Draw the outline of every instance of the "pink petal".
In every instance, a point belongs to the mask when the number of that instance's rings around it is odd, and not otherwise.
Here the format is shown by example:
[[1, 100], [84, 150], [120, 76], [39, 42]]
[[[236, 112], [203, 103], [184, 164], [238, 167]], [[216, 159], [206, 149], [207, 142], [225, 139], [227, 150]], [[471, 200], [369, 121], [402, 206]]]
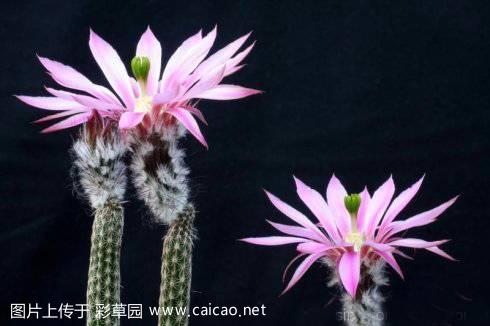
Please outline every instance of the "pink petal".
[[193, 74], [196, 81], [211, 71], [218, 67], [223, 65], [233, 56], [249, 37], [251, 32], [234, 41], [210, 56], [197, 67]]
[[182, 76], [186, 76], [194, 71], [199, 64], [206, 57], [215, 41], [217, 32], [217, 27], [215, 26], [213, 30], [209, 33], [193, 47], [188, 51], [187, 55], [181, 63], [177, 70]]
[[77, 94], [72, 94], [72, 98], [77, 102], [88, 108], [97, 110], [98, 111], [120, 111], [124, 110], [124, 108], [120, 106], [97, 99], [89, 96]]
[[288, 244], [304, 242], [306, 240], [302, 238], [293, 237], [277, 236], [271, 236], [269, 237], [255, 237], [240, 239], [242, 241], [249, 243], [258, 245], [271, 246], [283, 245]]
[[369, 246], [380, 251], [393, 251], [394, 249], [394, 248], [387, 244], [374, 242], [375, 241], [366, 241], [364, 244], [364, 245]]
[[450, 200], [428, 211], [423, 212], [416, 215], [406, 220], [392, 222], [389, 226], [390, 230], [385, 237], [389, 237], [402, 231], [415, 227], [426, 225], [431, 223], [435, 221], [438, 216], [440, 215], [448, 208], [457, 200], [458, 195]]
[[41, 109], [58, 111], [73, 110], [86, 110], [86, 107], [74, 101], [71, 101], [64, 99], [56, 97], [45, 97], [23, 96], [15, 96], [20, 100], [27, 104]]
[[332, 176], [327, 187], [327, 199], [328, 205], [331, 209], [335, 215], [336, 220], [336, 224], [342, 236], [343, 237], [351, 231], [351, 225], [350, 216], [346, 208], [344, 203], [344, 199], [347, 194], [346, 190], [336, 176], [332, 174]]
[[304, 215], [275, 196], [269, 192], [265, 191], [266, 195], [274, 206], [281, 212], [300, 225], [310, 230], [316, 234], [321, 239], [325, 239], [325, 241], [330, 242], [317, 227]]
[[121, 116], [119, 120], [119, 128], [122, 129], [129, 129], [133, 128], [139, 124], [143, 119], [145, 115], [145, 113], [141, 112], [134, 112], [130, 111], [132, 112], [124, 112]]
[[43, 66], [47, 69], [55, 81], [59, 84], [65, 87], [86, 92], [100, 99], [108, 101], [120, 106], [120, 103], [116, 96], [108, 89], [102, 86], [94, 84], [86, 77], [71, 67], [49, 59], [38, 56], [38, 58]]
[[198, 125], [191, 113], [182, 108], [173, 108], [166, 111], [166, 113], [170, 114], [175, 117], [179, 121], [180, 121], [185, 128], [203, 145], [208, 149], [208, 146], [203, 135], [202, 134]]
[[160, 86], [160, 90], [163, 90], [168, 79], [178, 67], [181, 63], [187, 56], [187, 53], [202, 40], [202, 33], [200, 30], [199, 32], [185, 40], [177, 49], [172, 55], [168, 61], [161, 78], [162, 82]]
[[232, 74], [233, 73], [240, 69], [237, 65], [241, 63], [243, 60], [250, 52], [253, 48], [255, 44], [255, 42], [254, 42], [244, 50], [240, 52], [232, 58], [226, 62], [227, 71], [225, 73], [225, 77]]
[[262, 91], [254, 89], [242, 87], [242, 86], [226, 84], [221, 84], [223, 85], [218, 85], [201, 93], [196, 97], [204, 99], [217, 100], [231, 100], [238, 99], [246, 97], [253, 95], [262, 93]]
[[405, 190], [396, 197], [388, 209], [385, 215], [382, 223], [382, 227], [386, 226], [393, 221], [396, 217], [406, 206], [409, 203], [419, 190], [425, 176], [424, 174], [417, 182], [407, 189]]
[[312, 241], [302, 243], [298, 244], [297, 249], [300, 253], [314, 254], [326, 251], [327, 250], [332, 249], [332, 246], [329, 246], [325, 244]]
[[453, 257], [451, 256], [441, 249], [437, 247], [430, 247], [425, 249], [431, 252], [441, 256], [449, 260], [456, 261], [458, 261]]
[[366, 226], [365, 231], [367, 237], [373, 237], [376, 229], [387, 208], [391, 201], [395, 191], [395, 186], [391, 175], [388, 180], [380, 187], [374, 192], [373, 196], [370, 201], [369, 206], [366, 211], [365, 222], [364, 222]]
[[223, 78], [224, 73], [225, 69], [224, 65], [217, 68], [205, 76], [189, 89], [183, 97], [182, 100], [187, 100], [193, 98], [199, 98], [202, 93], [217, 86]]
[[177, 98], [181, 92], [181, 86], [178, 82], [173, 84], [169, 85], [162, 90], [161, 92], [156, 94], [153, 98], [153, 105], [161, 105], [171, 103], [177, 101]]
[[286, 267], [283, 273], [282, 280], [284, 283], [285, 281], [286, 275], [289, 269], [295, 261], [296, 261], [300, 258], [306, 255], [307, 254], [299, 254], [290, 261]]
[[303, 261], [298, 267], [292, 277], [290, 281], [285, 289], [281, 294], [282, 295], [285, 293], [295, 285], [302, 277], [315, 261], [322, 257], [322, 254], [313, 254], [308, 256], [303, 260]]
[[318, 192], [304, 184], [302, 181], [294, 177], [296, 185], [298, 195], [300, 198], [317, 218], [330, 237], [335, 241], [339, 239], [339, 235], [335, 223], [335, 218], [333, 214], [327, 204], [325, 200]]
[[314, 240], [325, 241], [317, 235], [317, 234], [306, 228], [297, 226], [294, 226], [276, 223], [268, 220], [266, 221], [273, 226], [276, 229], [283, 233], [294, 236], [298, 237], [302, 237], [308, 239]]
[[59, 113], [50, 115], [34, 121], [34, 123], [40, 123], [56, 119], [63, 117], [70, 116], [79, 113], [86, 112], [86, 110], [70, 110], [68, 111], [63, 111]]
[[432, 241], [430, 242], [419, 239], [409, 238], [404, 238], [406, 239], [401, 239], [390, 242], [389, 245], [392, 246], [408, 247], [413, 248], [423, 248], [425, 249], [431, 247], [438, 246], [445, 243], [449, 241], [450, 240], [444, 240]]
[[348, 251], [341, 256], [339, 264], [339, 275], [343, 285], [347, 292], [353, 297], [355, 297], [357, 288], [359, 282], [360, 276], [360, 252]]
[[393, 254], [396, 254], [406, 259], [413, 260], [414, 258], [410, 256], [409, 256], [401, 251], [396, 249], [394, 251], [393, 249]]
[[158, 83], [160, 75], [162, 50], [161, 45], [149, 27], [141, 37], [139, 42], [137, 46], [136, 55], [148, 57], [150, 61], [150, 69], [147, 80], [146, 84], [146, 88], [147, 94], [151, 96], [157, 93], [158, 89]]
[[[204, 58], [205, 58], [212, 46], [216, 37], [216, 27], [203, 38], [199, 39], [194, 45], [188, 47], [185, 52], [181, 53], [181, 58], [177, 60], [173, 60], [171, 68], [165, 70], [162, 77], [162, 86], [161, 90], [164, 90], [169, 87], [173, 88], [175, 84], [182, 83]], [[170, 60], [168, 66], [170, 65]]]
[[56, 97], [71, 101], [74, 101], [73, 96], [75, 93], [70, 92], [61, 90], [57, 90], [49, 87], [45, 87], [46, 90], [52, 95]]
[[42, 130], [41, 132], [44, 133], [48, 133], [60, 130], [69, 128], [86, 122], [91, 118], [92, 114], [92, 112], [83, 112], [85, 113], [76, 114], [51, 126]]
[[209, 125], [208, 124], [204, 116], [200, 110], [194, 107], [190, 106], [185, 106], [184, 108], [195, 116], [202, 122], [207, 125]]
[[125, 104], [127, 109], [132, 110], [135, 104], [134, 94], [132, 88], [130, 80], [125, 67], [119, 56], [112, 46], [90, 29], [90, 36], [89, 45], [94, 58], [103, 72], [111, 86], [122, 99]]
[[361, 203], [358, 211], [357, 218], [357, 225], [359, 232], [363, 232], [366, 227], [366, 218], [367, 209], [369, 206], [371, 199], [370, 195], [366, 187], [360, 195], [361, 199]]
[[381, 257], [398, 273], [403, 280], [404, 278], [404, 276], [400, 267], [397, 262], [392, 253], [388, 251], [376, 250], [374, 251]]

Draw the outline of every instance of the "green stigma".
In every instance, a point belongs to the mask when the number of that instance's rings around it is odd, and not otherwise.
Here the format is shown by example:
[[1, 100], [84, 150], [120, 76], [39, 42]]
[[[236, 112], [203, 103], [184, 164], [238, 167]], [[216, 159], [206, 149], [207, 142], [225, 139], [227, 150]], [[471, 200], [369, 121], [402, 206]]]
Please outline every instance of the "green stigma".
[[131, 68], [134, 76], [137, 81], [139, 81], [146, 82], [150, 68], [150, 61], [148, 57], [142, 56], [135, 56], [131, 61]]
[[359, 194], [352, 194], [344, 197], [344, 202], [345, 206], [351, 215], [352, 214], [357, 214], [359, 208], [361, 203], [361, 198]]

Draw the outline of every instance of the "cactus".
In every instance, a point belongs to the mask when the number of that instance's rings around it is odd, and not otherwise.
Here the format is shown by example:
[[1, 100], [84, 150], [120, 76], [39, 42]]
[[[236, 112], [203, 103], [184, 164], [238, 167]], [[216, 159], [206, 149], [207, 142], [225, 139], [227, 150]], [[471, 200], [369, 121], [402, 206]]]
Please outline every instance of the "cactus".
[[88, 276], [87, 297], [88, 312], [87, 317], [87, 325], [93, 326], [112, 325], [119, 325], [119, 319], [111, 316], [112, 306], [120, 303], [120, 254], [123, 226], [123, 212], [122, 201], [124, 196], [126, 184], [126, 169], [123, 161], [123, 157], [126, 150], [124, 145], [117, 134], [110, 131], [104, 134], [91, 132], [89, 126], [82, 131], [78, 140], [74, 143], [72, 151], [74, 158], [74, 176], [78, 181], [76, 185], [88, 199], [95, 216], [93, 224], [91, 240], [90, 261]]
[[161, 272], [161, 283], [159, 303], [160, 307], [168, 307], [175, 310], [172, 315], [159, 315], [159, 325], [174, 326], [188, 325], [188, 311], [183, 315], [179, 315], [175, 309], [189, 308], [190, 296], [192, 244], [194, 236], [193, 222], [195, 213], [192, 205], [188, 203], [189, 189], [187, 177], [189, 171], [184, 162], [185, 153], [178, 145], [178, 141], [185, 133], [181, 126], [176, 125], [142, 135], [133, 136], [131, 149], [133, 153], [133, 158], [131, 166], [134, 184], [139, 196], [145, 203], [151, 212], [155, 222], [169, 226], [168, 232], [164, 239]]
[[[159, 326], [186, 326], [188, 323], [188, 312], [190, 301], [190, 291], [192, 264], [192, 250], [194, 235], [193, 222], [195, 213], [193, 206], [189, 204], [179, 216], [171, 225], [164, 239], [162, 259], [160, 295], [159, 302], [159, 307], [173, 307], [173, 314], [159, 314]], [[181, 309], [185, 309], [185, 313], [181, 314], [177, 311], [184, 311]]]

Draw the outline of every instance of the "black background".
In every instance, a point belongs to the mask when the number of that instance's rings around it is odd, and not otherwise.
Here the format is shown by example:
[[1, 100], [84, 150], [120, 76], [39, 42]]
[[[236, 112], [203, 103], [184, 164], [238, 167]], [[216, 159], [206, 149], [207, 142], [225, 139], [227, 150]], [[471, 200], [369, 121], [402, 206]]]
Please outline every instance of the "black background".
[[[138, 38], [149, 24], [163, 44], [165, 61], [183, 39], [202, 27], [207, 31], [218, 23], [218, 47], [251, 30], [258, 41], [245, 69], [228, 80], [265, 90], [265, 94], [238, 101], [223, 102], [201, 101], [201, 106], [211, 126], [203, 129], [211, 147], [208, 152], [190, 137], [185, 142], [192, 174], [193, 196], [199, 211], [197, 222], [199, 237], [195, 250], [191, 305], [245, 306], [266, 304], [266, 317], [191, 317], [191, 325], [335, 325], [339, 306], [335, 291], [325, 287], [326, 269], [316, 264], [288, 294], [280, 297], [282, 271], [294, 254], [294, 247], [264, 248], [237, 242], [240, 237], [274, 234], [264, 219], [287, 222], [266, 199], [260, 188], [266, 188], [306, 213], [295, 193], [292, 173], [322, 192], [334, 171], [351, 191], [360, 191], [366, 183], [371, 191], [393, 173], [399, 191], [426, 173], [423, 189], [401, 217], [431, 208], [457, 194], [463, 195], [435, 224], [412, 231], [410, 235], [432, 240], [444, 238], [454, 239], [444, 248], [461, 261], [454, 263], [423, 251], [416, 252], [414, 261], [401, 260], [405, 282], [390, 271], [391, 285], [383, 291], [387, 294], [386, 317], [390, 325], [487, 325], [490, 320], [488, 309], [489, 188], [489, 98], [490, 38], [488, 1], [157, 1], [11, 1], [1, 7], [0, 148], [0, 289], [3, 324], [48, 324], [40, 321], [9, 321], [11, 302], [49, 304], [84, 303], [92, 218], [88, 206], [72, 194], [69, 149], [74, 130], [44, 135], [30, 122], [46, 113], [19, 103], [11, 94], [43, 95], [42, 85], [54, 85], [34, 56], [38, 53], [73, 66], [95, 81], [107, 85], [88, 49], [88, 32], [90, 26], [118, 50], [125, 63], [132, 58]], [[156, 306], [158, 297], [161, 242], [165, 227], [152, 225], [141, 203], [129, 188], [122, 256], [122, 302]], [[144, 322], [127, 321], [122, 324], [157, 324], [146, 312]], [[57, 321], [49, 324], [83, 324], [79, 322]]]

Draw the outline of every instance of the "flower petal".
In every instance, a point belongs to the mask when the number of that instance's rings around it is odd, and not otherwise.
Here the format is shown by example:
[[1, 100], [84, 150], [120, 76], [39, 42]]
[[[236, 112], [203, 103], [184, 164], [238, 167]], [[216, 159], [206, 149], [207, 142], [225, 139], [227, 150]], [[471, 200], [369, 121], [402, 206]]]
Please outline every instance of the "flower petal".
[[221, 49], [210, 56], [199, 65], [193, 73], [193, 77], [197, 80], [201, 78], [211, 71], [218, 67], [223, 65], [233, 56], [249, 37], [251, 32], [247, 34], [230, 43], [226, 46]]
[[371, 200], [371, 197], [366, 187], [360, 194], [361, 200], [361, 201], [357, 216], [357, 225], [359, 232], [363, 232], [366, 227], [366, 218], [367, 209]]
[[395, 191], [395, 186], [391, 175], [388, 180], [374, 192], [373, 196], [370, 201], [369, 206], [367, 209], [365, 219], [365, 232], [366, 236], [372, 238], [378, 225], [386, 210], [391, 201]]
[[339, 275], [343, 285], [347, 292], [353, 297], [355, 297], [357, 288], [359, 282], [360, 276], [360, 252], [348, 251], [341, 256], [339, 264]]
[[199, 32], [185, 40], [177, 49], [172, 55], [169, 59], [163, 72], [161, 80], [160, 90], [162, 91], [166, 86], [168, 79], [178, 67], [181, 63], [186, 57], [188, 52], [202, 40], [202, 31]]
[[424, 174], [417, 182], [407, 189], [398, 195], [393, 201], [387, 211], [383, 219], [382, 226], [383, 227], [387, 225], [393, 221], [396, 217], [406, 206], [409, 203], [419, 190], [425, 176]]
[[86, 122], [92, 117], [92, 112], [90, 111], [91, 112], [86, 112], [74, 115], [51, 126], [42, 130], [41, 132], [44, 133], [48, 133], [76, 126]]
[[427, 250], [433, 253], [443, 257], [449, 260], [456, 261], [458, 260], [451, 256], [441, 249], [439, 247], [435, 246], [435, 247], [424, 248]]
[[119, 120], [119, 128], [122, 129], [130, 129], [136, 127], [143, 119], [145, 115], [145, 113], [141, 112], [124, 112], [121, 116]]
[[202, 122], [206, 125], [208, 125], [208, 124], [204, 116], [200, 110], [194, 107], [187, 105], [184, 108], [195, 116]]
[[34, 121], [34, 123], [40, 123], [56, 119], [64, 117], [73, 115], [79, 113], [86, 112], [86, 110], [71, 110], [67, 111], [62, 111], [62, 112], [46, 116], [40, 119]]
[[274, 228], [283, 233], [294, 236], [298, 237], [302, 237], [307, 239], [324, 241], [322, 240], [324, 239], [319, 238], [317, 234], [306, 228], [298, 226], [294, 226], [277, 223], [267, 220], [268, 223], [271, 224]]
[[328, 205], [331, 209], [335, 215], [336, 220], [336, 224], [340, 232], [342, 237], [343, 237], [351, 231], [351, 225], [350, 216], [346, 208], [344, 203], [344, 199], [347, 194], [345, 189], [339, 180], [334, 174], [332, 176], [327, 187], [327, 201]]
[[255, 42], [254, 42], [244, 50], [235, 55], [235, 56], [226, 62], [226, 65], [227, 69], [225, 73], [225, 77], [232, 74], [233, 73], [240, 69], [237, 65], [240, 64], [243, 60], [250, 52], [253, 48], [255, 44]]
[[404, 278], [404, 276], [401, 269], [396, 260], [391, 252], [387, 251], [377, 250], [375, 248], [375, 252], [387, 262], [399, 275], [403, 280]]
[[433, 241], [429, 242], [424, 240], [412, 238], [403, 238], [405, 239], [401, 239], [390, 242], [389, 245], [392, 246], [408, 247], [413, 248], [421, 248], [425, 249], [431, 247], [438, 246], [445, 243], [449, 241], [450, 240], [443, 240]]
[[207, 148], [209, 148], [204, 137], [202, 134], [198, 125], [192, 114], [187, 111], [183, 108], [173, 108], [166, 111], [165, 112], [175, 117], [179, 121], [180, 121], [185, 128], [203, 145]]
[[119, 105], [121, 104], [115, 95], [108, 89], [102, 86], [94, 84], [86, 77], [73, 68], [56, 61], [38, 56], [38, 58], [43, 66], [47, 69], [55, 81], [62, 86], [69, 88], [86, 92], [100, 99]]
[[287, 286], [281, 294], [282, 295], [285, 293], [295, 285], [302, 277], [315, 261], [322, 257], [322, 256], [321, 252], [320, 254], [316, 254], [308, 255], [298, 267], [296, 270]]
[[309, 241], [298, 244], [297, 249], [297, 251], [302, 252], [300, 253], [314, 254], [326, 251], [327, 250], [332, 249], [332, 246], [327, 245], [323, 243], [320, 243], [312, 241]]
[[149, 26], [141, 37], [138, 43], [136, 53], [137, 56], [144, 56], [149, 58], [150, 64], [150, 68], [146, 84], [146, 88], [147, 94], [151, 96], [157, 93], [158, 89], [158, 83], [160, 75], [161, 65], [162, 48], [160, 43], [151, 30]]
[[457, 200], [458, 195], [450, 200], [428, 211], [423, 212], [416, 215], [412, 217], [402, 221], [395, 221], [386, 227], [390, 229], [384, 237], [387, 238], [392, 236], [402, 231], [415, 227], [426, 225], [431, 223], [435, 221], [438, 216], [440, 215], [448, 208]]
[[306, 205], [310, 210], [316, 217], [330, 237], [332, 239], [335, 241], [340, 238], [337, 228], [335, 224], [335, 218], [333, 214], [327, 204], [325, 200], [318, 192], [306, 185], [300, 180], [293, 176], [296, 185], [297, 193], [300, 198]]
[[34, 107], [47, 110], [61, 111], [70, 110], [87, 110], [88, 108], [74, 101], [71, 101], [64, 99], [56, 97], [50, 97], [22, 96], [15, 96], [23, 102]]
[[133, 110], [135, 103], [134, 95], [129, 77], [126, 69], [117, 52], [104, 40], [90, 29], [90, 34], [89, 45], [94, 58], [103, 72], [106, 78], [112, 87], [122, 99], [128, 110]]
[[216, 100], [231, 100], [238, 99], [246, 97], [253, 95], [262, 93], [262, 91], [254, 89], [242, 87], [242, 86], [227, 84], [221, 84], [209, 89], [202, 92], [197, 96], [194, 97], [205, 99]]
[[277, 236], [270, 236], [268, 237], [253, 237], [241, 239], [239, 240], [249, 243], [258, 245], [271, 246], [283, 245], [288, 244], [304, 242], [306, 240], [302, 238], [293, 237]]
[[222, 66], [217, 68], [211, 72], [207, 75], [206, 75], [193, 86], [188, 90], [182, 98], [182, 100], [188, 100], [192, 98], [199, 98], [199, 95], [206, 91], [215, 87], [220, 83], [223, 78], [226, 66]]
[[300, 225], [310, 230], [316, 234], [322, 241], [329, 241], [317, 227], [304, 215], [275, 196], [269, 192], [265, 191], [266, 195], [274, 206], [282, 213]]

